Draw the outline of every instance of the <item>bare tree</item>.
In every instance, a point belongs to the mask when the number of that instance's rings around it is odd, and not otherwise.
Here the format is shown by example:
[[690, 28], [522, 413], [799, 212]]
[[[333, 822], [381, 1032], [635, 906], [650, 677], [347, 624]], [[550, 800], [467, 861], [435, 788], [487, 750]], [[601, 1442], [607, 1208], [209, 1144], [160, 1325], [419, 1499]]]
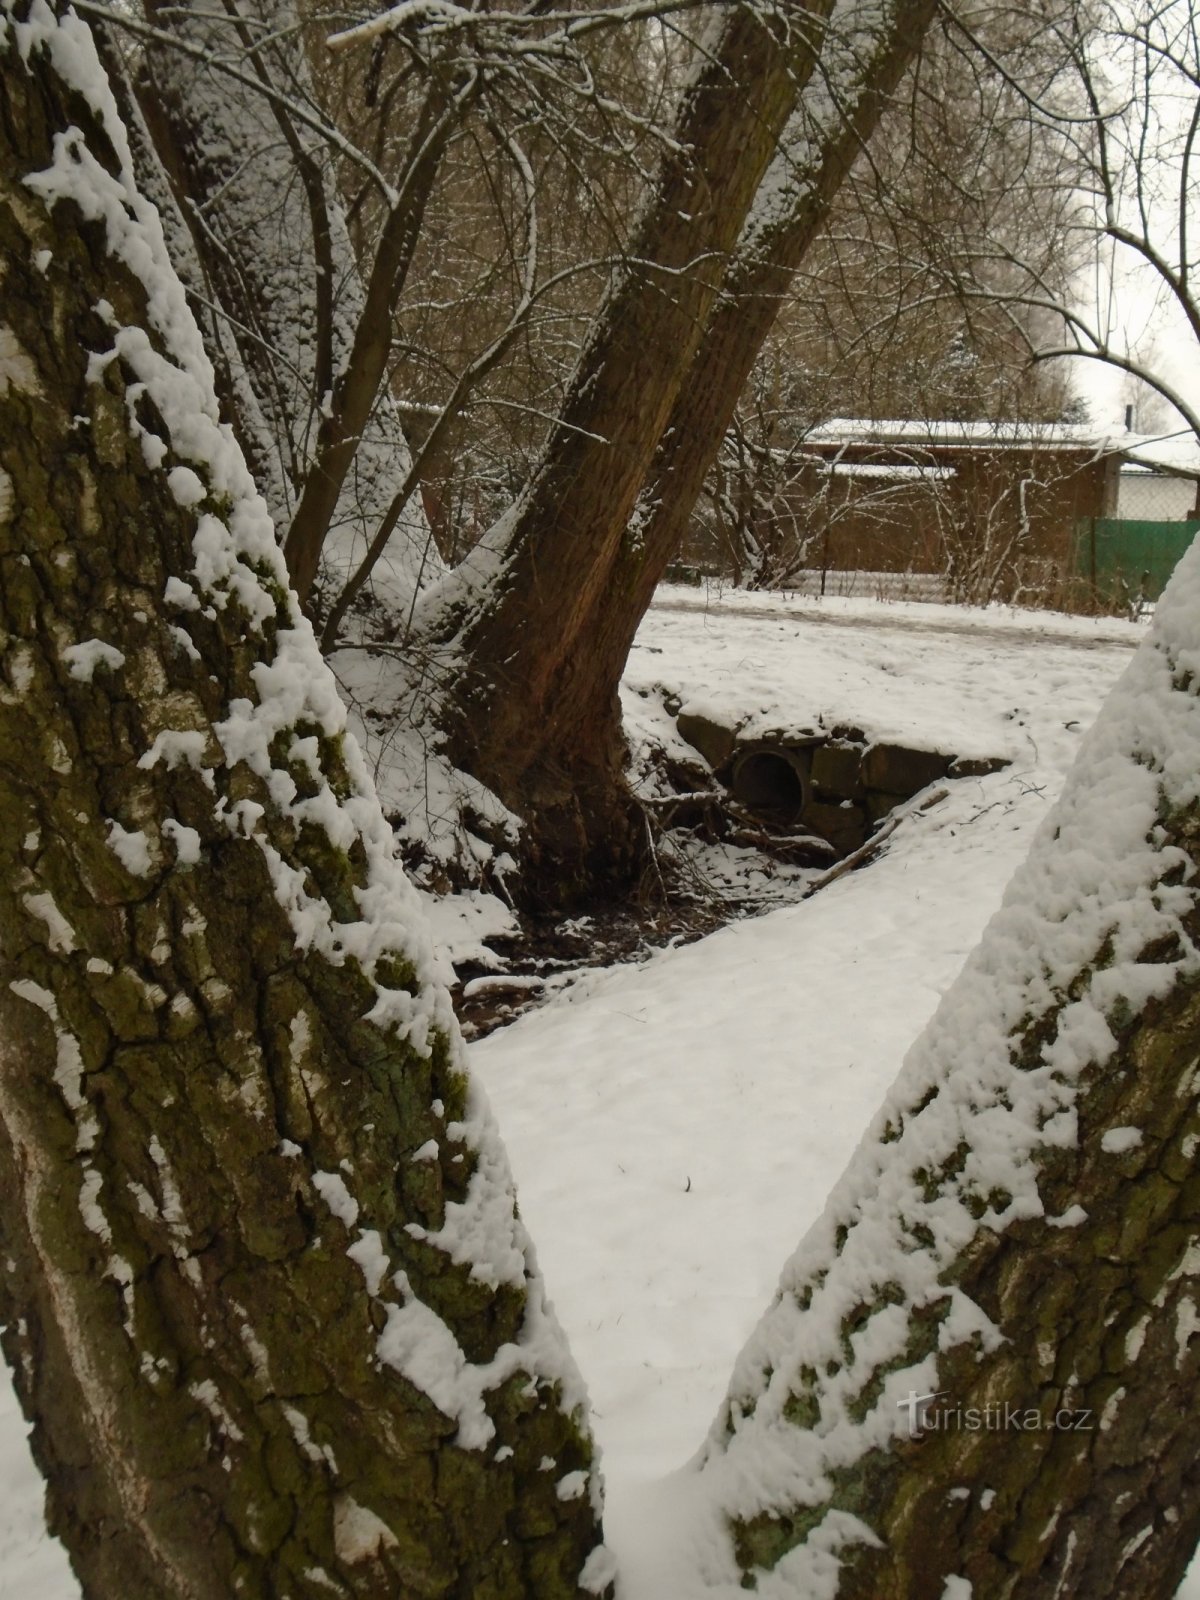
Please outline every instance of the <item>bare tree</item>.
[[[625, 787], [616, 687], [634, 630], [680, 538], [756, 352], [774, 319], [786, 281], [823, 226], [830, 203], [917, 46], [933, 0], [913, 0], [885, 15], [853, 0], [832, 7], [815, 0], [780, 11], [739, 5], [717, 13], [696, 49], [693, 78], [675, 97], [674, 124], [643, 144], [648, 171], [632, 232], [607, 268], [603, 300], [526, 481], [472, 559], [419, 604], [404, 633], [425, 737], [524, 820], [532, 891], [558, 900], [637, 875], [645, 833]], [[472, 114], [492, 122], [512, 173], [532, 170], [503, 97], [528, 106], [530, 87], [569, 106], [597, 99], [584, 42], [652, 12], [649, 5], [609, 11], [487, 15], [393, 11], [343, 32], [338, 46], [396, 58], [399, 80], [417, 85], [417, 133], [381, 166], [334, 129], [336, 160], [357, 171], [367, 199], [349, 201], [352, 230], [372, 212], [378, 219], [362, 261], [365, 307], [325, 406], [286, 542], [290, 572], [305, 594], [316, 571], [333, 501], [350, 470], [360, 432], [387, 381], [395, 327], [428, 202], [449, 146]], [[446, 446], [455, 406], [514, 332], [513, 319], [458, 378], [370, 543], [381, 549], [392, 514], [419, 489], [426, 468]], [[267, 43], [234, 11], [238, 52], [202, 50], [203, 64], [242, 84]], [[532, 273], [536, 187], [522, 183], [520, 301], [527, 308], [540, 292]], [[310, 106], [273, 88], [266, 99], [309, 130], [318, 119]], [[143, 22], [132, 29], [153, 47], [167, 42], [167, 31]], [[204, 147], [196, 119], [181, 149]]]
[[[1062, 367], [1029, 364], [1026, 339], [1014, 325], [1004, 274], [995, 277], [996, 300], [947, 294], [943, 263], [976, 236], [979, 216], [986, 215], [993, 235], [1037, 263], [1045, 278], [1066, 292], [1075, 264], [1063, 235], [1075, 202], [1050, 176], [1064, 170], [1059, 141], [1031, 127], [1022, 100], [980, 66], [943, 23], [927, 33], [920, 57], [838, 191], [827, 225], [797, 273], [746, 389], [708, 486], [708, 514], [723, 548], [742, 543], [733, 565], [751, 582], [782, 582], [803, 563], [806, 548], [821, 567], [833, 523], [874, 509], [882, 521], [904, 496], [897, 486], [857, 484], [854, 495], [835, 496], [832, 479], [800, 471], [806, 434], [830, 418], [992, 421], [1000, 428], [1060, 419], [1071, 406]], [[961, 590], [968, 532], [954, 496], [941, 494], [930, 479], [927, 512], [941, 520], [956, 547], [955, 588]], [[980, 24], [1003, 39], [1008, 32], [1002, 15], [990, 12]], [[974, 595], [987, 588], [974, 571], [965, 588]], [[800, 510], [804, 486], [811, 491], [807, 518]]]
[[[534, 824], [534, 847], [548, 892], [563, 898], [597, 883], [625, 880], [640, 861], [645, 830], [625, 791], [616, 688], [636, 627], [680, 541], [753, 360], [778, 311], [782, 291], [825, 220], [832, 197], [916, 48], [929, 8], [919, 2], [881, 15], [848, 3], [825, 28], [817, 14], [765, 18], [735, 10], [723, 16], [679, 113], [673, 147], [581, 358], [564, 408], [533, 479], [495, 531], [483, 561], [465, 564], [417, 613], [427, 638], [455, 643], [455, 689], [434, 712], [455, 758]], [[736, 176], [721, 158], [736, 149], [741, 169]]]
[[[269, 9], [165, 7], [148, 0], [143, 18], [93, 7], [141, 45], [137, 74], [141, 111], [196, 238], [211, 297], [233, 334], [255, 403], [286, 451], [279, 519], [293, 583], [307, 602], [332, 536], [344, 533], [346, 500], [357, 510], [358, 557], [335, 561], [324, 603], [329, 641], [398, 527], [402, 536], [419, 489], [447, 535], [432, 482], [463, 430], [465, 409], [534, 327], [563, 321], [563, 289], [573, 292], [575, 322], [592, 308], [576, 294], [589, 260], [558, 245], [565, 209], [546, 204], [548, 156], [567, 172], [584, 170], [590, 199], [604, 192], [604, 160], [636, 157], [639, 109], [619, 103], [581, 43], [593, 31], [615, 39], [614, 18], [571, 16], [571, 30], [533, 14], [465, 31], [428, 22], [418, 29], [367, 26], [338, 35], [332, 54], [292, 0]], [[392, 413], [400, 398], [421, 446], [411, 463]], [[540, 395], [542, 421], [557, 407], [558, 392]], [[421, 577], [438, 565], [418, 549]]]
[[[406, 427], [419, 444], [437, 428], [436, 448], [428, 454], [420, 487], [450, 565], [461, 559], [518, 491], [532, 469], [548, 420], [557, 412], [587, 326], [596, 310], [612, 259], [620, 250], [658, 140], [668, 125], [673, 52], [662, 48], [653, 18], [598, 32], [585, 57], [591, 92], [571, 94], [568, 86], [538, 85], [537, 94], [494, 85], [469, 112], [447, 147], [421, 229], [408, 289], [394, 323], [392, 386], [405, 408]], [[324, 96], [340, 123], [363, 139], [363, 103], [374, 121], [371, 150], [382, 162], [405, 120], [407, 93], [395, 66], [403, 46], [386, 34], [370, 50], [309, 51], [314, 71], [323, 79], [337, 71]], [[348, 169], [345, 182], [361, 252], [368, 249], [378, 210], [370, 189]]]
[[1040, 70], [1031, 64], [1031, 50], [1011, 52], [988, 45], [967, 17], [954, 17], [962, 39], [1022, 106], [1029, 125], [1061, 151], [1061, 184], [1070, 184], [1072, 197], [1067, 244], [1085, 264], [1067, 289], [1047, 275], [1041, 262], [998, 239], [982, 217], [975, 241], [958, 257], [951, 275], [959, 294], [978, 299], [986, 276], [1001, 273], [1018, 328], [1033, 359], [1043, 362], [1071, 355], [1106, 363], [1135, 376], [1176, 408], [1192, 431], [1200, 434], [1200, 408], [1151, 354], [1142, 354], [1128, 337], [1131, 321], [1125, 297], [1146, 288], [1169, 311], [1186, 339], [1200, 339], [1200, 306], [1194, 196], [1200, 122], [1200, 37], [1193, 8], [1181, 3], [1089, 4], [1069, 0], [1022, 30], [1034, 33]]
[[[1068, 172], [1058, 140], [1029, 125], [1023, 102], [967, 53], [942, 16], [926, 36], [919, 60], [839, 193], [825, 235], [806, 260], [778, 332], [790, 334], [797, 356], [822, 391], [826, 415], [1008, 421], [1057, 421], [1069, 399], [1060, 369], [1029, 366], [1026, 347], [1002, 291], [1012, 283], [999, 272], [992, 282], [997, 297], [965, 299], [945, 294], [940, 265], [961, 241], [973, 240], [984, 215], [994, 236], [1035, 262], [1047, 280], [1065, 292], [1078, 261], [1065, 242], [1074, 204], [1058, 181]], [[1009, 38], [1004, 14], [991, 9], [976, 20], [985, 37]]]

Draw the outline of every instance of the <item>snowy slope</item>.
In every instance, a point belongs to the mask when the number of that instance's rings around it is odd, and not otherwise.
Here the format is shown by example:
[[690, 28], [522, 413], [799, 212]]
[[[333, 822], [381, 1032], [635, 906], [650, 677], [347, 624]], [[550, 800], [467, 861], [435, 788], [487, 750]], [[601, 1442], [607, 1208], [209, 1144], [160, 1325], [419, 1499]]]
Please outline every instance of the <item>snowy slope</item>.
[[[542, 1267], [591, 1390], [609, 1487], [611, 1531], [625, 1565], [625, 1600], [670, 1600], [670, 1578], [654, 1571], [654, 1525], [664, 1508], [649, 1486], [697, 1449], [727, 1384], [732, 1359], [769, 1298], [781, 1264], [813, 1219], [914, 1038], [980, 932], [1068, 767], [1081, 732], [1130, 655], [1139, 633], [1127, 624], [856, 602], [795, 602], [755, 596], [708, 604], [695, 591], [666, 590], [641, 631], [627, 677], [627, 707], [635, 734], [645, 689], [665, 687], [685, 698], [705, 696], [770, 722], [852, 721], [876, 736], [1014, 759], [1010, 770], [954, 786], [946, 801], [902, 824], [879, 861], [810, 899], [634, 967], [599, 973], [470, 1050], [499, 1115]], [[23, 1456], [20, 1425], [6, 1396], [0, 1403], [0, 1600], [73, 1600], [78, 1592], [38, 1522], [40, 1488]], [[1180, 1594], [1200, 1600], [1200, 1568]]]

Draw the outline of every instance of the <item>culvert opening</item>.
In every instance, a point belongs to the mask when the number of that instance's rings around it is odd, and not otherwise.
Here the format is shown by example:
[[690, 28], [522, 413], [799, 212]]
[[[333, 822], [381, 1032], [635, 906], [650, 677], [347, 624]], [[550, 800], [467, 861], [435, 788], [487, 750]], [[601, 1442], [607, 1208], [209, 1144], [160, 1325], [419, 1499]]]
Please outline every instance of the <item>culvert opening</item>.
[[757, 751], [744, 754], [735, 765], [732, 785], [734, 796], [749, 808], [794, 817], [802, 810], [806, 800], [804, 783], [799, 771], [785, 753], [771, 751]]

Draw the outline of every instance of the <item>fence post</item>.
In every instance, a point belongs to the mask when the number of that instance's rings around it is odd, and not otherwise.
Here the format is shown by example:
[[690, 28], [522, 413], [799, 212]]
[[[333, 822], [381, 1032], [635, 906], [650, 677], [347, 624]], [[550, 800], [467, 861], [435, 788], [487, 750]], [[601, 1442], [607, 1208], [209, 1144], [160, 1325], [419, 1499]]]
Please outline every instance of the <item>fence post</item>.
[[1096, 518], [1094, 514], [1090, 519], [1090, 577], [1094, 595], [1097, 590], [1097, 581]]

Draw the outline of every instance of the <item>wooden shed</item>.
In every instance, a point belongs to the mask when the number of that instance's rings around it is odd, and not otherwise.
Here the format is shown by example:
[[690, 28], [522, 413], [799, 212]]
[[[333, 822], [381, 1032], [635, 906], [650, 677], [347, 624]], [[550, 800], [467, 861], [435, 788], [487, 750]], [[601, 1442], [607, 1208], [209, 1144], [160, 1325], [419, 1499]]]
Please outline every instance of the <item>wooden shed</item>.
[[834, 419], [806, 437], [788, 492], [794, 506], [805, 506], [806, 567], [822, 571], [941, 574], [951, 595], [979, 601], [1008, 597], [1068, 580], [1075, 569], [1077, 531], [1082, 522], [1116, 515], [1120, 460], [1110, 437], [1090, 428], [1059, 424]]

